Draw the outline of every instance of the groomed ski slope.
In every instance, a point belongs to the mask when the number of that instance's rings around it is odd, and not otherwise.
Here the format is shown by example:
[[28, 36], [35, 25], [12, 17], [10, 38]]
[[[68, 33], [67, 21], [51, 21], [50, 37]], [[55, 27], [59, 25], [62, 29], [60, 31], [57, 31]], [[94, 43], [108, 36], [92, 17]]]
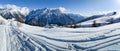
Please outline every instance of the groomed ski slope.
[[31, 26], [23, 24], [22, 25], [21, 27], [17, 27], [16, 24], [16, 22], [12, 21], [10, 21], [7, 25], [3, 26], [0, 26], [0, 28], [4, 27], [2, 31], [0, 33], [2, 33], [0, 39], [1, 42], [0, 43], [4, 48], [2, 48], [3, 50], [0, 49], [0, 51], [78, 51], [76, 50], [81, 51], [104, 51], [113, 50], [120, 51], [120, 23], [118, 23], [106, 26], [95, 28], [79, 28], [75, 29], [69, 28], [50, 28], [52, 29], [47, 28]]

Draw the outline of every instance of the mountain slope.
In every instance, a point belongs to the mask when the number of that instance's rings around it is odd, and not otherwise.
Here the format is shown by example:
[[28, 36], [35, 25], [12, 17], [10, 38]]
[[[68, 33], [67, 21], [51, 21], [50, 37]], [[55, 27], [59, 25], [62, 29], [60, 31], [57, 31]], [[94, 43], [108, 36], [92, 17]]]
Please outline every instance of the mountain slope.
[[[96, 24], [98, 24], [98, 26], [101, 26], [114, 23], [120, 22], [120, 12], [118, 11], [114, 11], [116, 12], [112, 12], [105, 14], [96, 16], [96, 15], [85, 19], [81, 21], [81, 23], [80, 24], [84, 26], [90, 26], [90, 28], [95, 20]], [[78, 23], [78, 25], [79, 25], [79, 24]]]
[[[78, 51], [76, 50], [85, 51], [106, 51], [104, 50], [108, 51], [111, 50], [120, 51], [119, 47], [120, 47], [118, 44], [120, 44], [120, 23], [113, 24], [106, 26], [95, 28], [80, 28], [76, 29], [68, 28], [54, 28], [50, 29], [42, 27], [30, 26], [31, 25], [22, 24], [22, 26], [21, 27], [17, 27], [16, 24], [18, 22], [11, 21], [6, 25], [2, 26], [0, 25], [1, 30], [2, 28], [2, 31], [0, 31], [1, 34], [0, 35], [3, 37], [0, 37], [0, 45], [2, 45], [0, 49], [2, 51]], [[3, 39], [4, 38], [6, 39]]]
[[8, 4], [6, 5], [1, 5], [0, 8], [0, 15], [6, 19], [8, 19], [15, 18], [17, 21], [24, 22], [24, 18], [27, 16], [30, 11], [28, 8], [24, 7], [17, 7], [16, 5], [12, 5]]
[[39, 26], [44, 25], [48, 23], [49, 24], [54, 24], [61, 25], [70, 24], [70, 22], [75, 22], [76, 23], [84, 19], [84, 17], [76, 14], [72, 14], [66, 13], [60, 8], [56, 9], [58, 8], [42, 8], [44, 9], [39, 9], [31, 11], [29, 15], [27, 16], [26, 17], [26, 21], [24, 21], [28, 24], [37, 25], [41, 25]]

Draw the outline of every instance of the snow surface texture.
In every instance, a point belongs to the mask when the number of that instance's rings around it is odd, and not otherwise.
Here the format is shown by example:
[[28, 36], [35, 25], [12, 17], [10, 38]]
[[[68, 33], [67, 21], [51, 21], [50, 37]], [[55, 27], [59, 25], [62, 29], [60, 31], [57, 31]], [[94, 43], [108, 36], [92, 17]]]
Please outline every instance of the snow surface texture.
[[9, 21], [10, 22], [5, 25], [0, 25], [0, 37], [1, 35], [0, 39], [1, 43], [0, 41], [0, 51], [98, 51], [96, 50], [101, 51], [112, 51], [110, 50], [116, 51], [120, 51], [120, 23], [118, 23], [106, 26], [95, 28], [80, 28], [76, 29], [68, 28], [54, 28], [48, 29], [50, 28], [37, 27], [24, 24], [20, 25], [22, 26], [20, 27], [17, 26], [17, 22], [9, 20]]
[[0, 17], [0, 26], [2, 24], [6, 24], [7, 23], [7, 19], [6, 21], [1, 15]]

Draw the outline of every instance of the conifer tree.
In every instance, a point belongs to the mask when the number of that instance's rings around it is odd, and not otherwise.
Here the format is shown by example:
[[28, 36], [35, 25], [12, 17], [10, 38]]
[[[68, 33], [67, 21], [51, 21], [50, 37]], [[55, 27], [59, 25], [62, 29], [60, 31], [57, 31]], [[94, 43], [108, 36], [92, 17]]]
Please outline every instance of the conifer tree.
[[92, 27], [97, 27], [96, 21], [94, 19]]

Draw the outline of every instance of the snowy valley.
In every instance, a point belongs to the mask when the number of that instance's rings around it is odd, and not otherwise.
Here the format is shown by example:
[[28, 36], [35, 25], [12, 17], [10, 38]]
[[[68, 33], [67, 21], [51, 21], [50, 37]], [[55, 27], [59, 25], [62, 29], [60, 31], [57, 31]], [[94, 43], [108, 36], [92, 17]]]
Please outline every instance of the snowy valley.
[[[31, 10], [25, 7], [25, 8], [18, 7], [14, 5], [15, 9], [12, 9], [13, 7], [13, 5], [6, 5], [8, 6], [4, 6], [0, 7], [0, 45], [0, 51], [120, 51], [120, 13], [119, 11], [115, 11], [101, 15], [97, 15], [91, 16], [87, 18], [79, 14], [67, 13], [63, 11], [66, 9], [60, 8], [45, 8], [41, 9]], [[70, 27], [72, 26], [78, 26], [76, 27]], [[95, 27], [93, 26], [94, 24], [95, 26]], [[10, 8], [11, 6], [12, 8]]]

